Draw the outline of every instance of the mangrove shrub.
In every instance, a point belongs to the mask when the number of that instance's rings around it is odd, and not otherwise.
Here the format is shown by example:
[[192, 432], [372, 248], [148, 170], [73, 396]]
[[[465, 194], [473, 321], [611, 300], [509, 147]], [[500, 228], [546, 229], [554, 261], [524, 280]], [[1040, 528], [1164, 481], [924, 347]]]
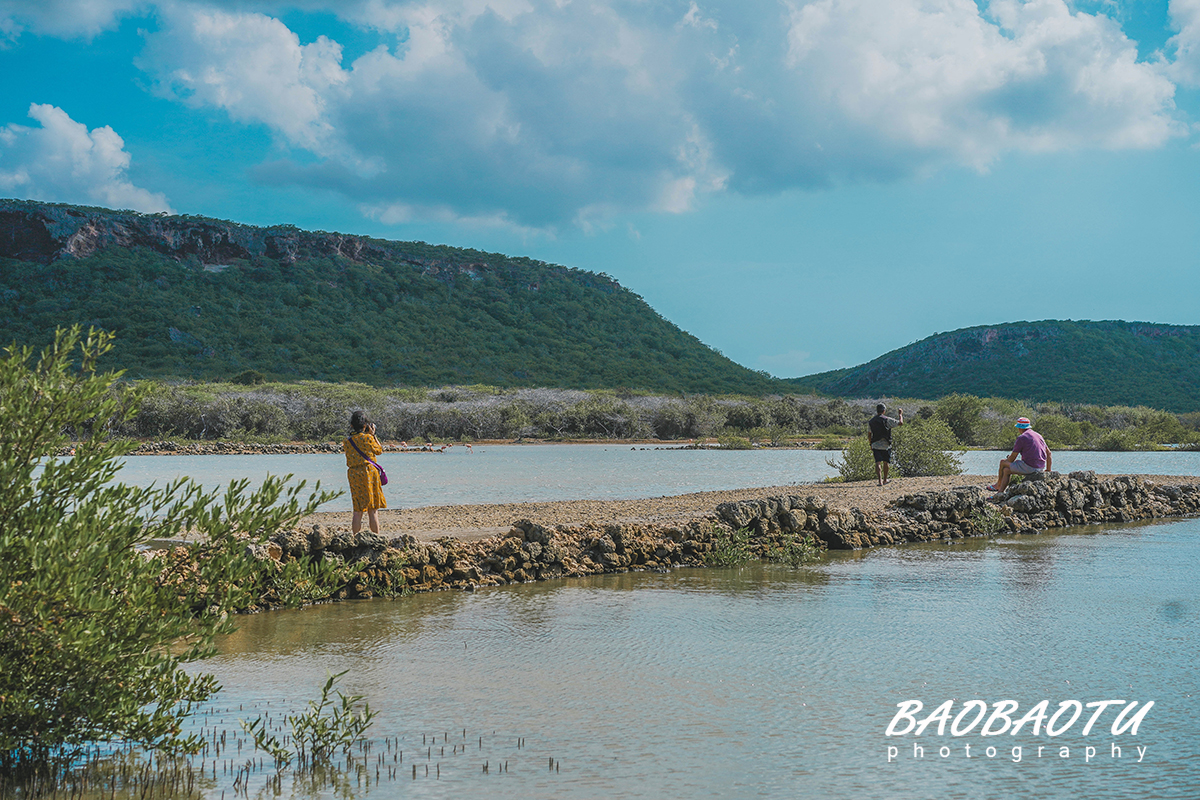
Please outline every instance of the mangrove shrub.
[[828, 465], [838, 470], [841, 481], [848, 482], [871, 480], [875, 479], [875, 462], [871, 447], [864, 437], [855, 437], [850, 440], [842, 451], [840, 459], [825, 459]]
[[[936, 417], [928, 419], [918, 418], [892, 430], [892, 468], [901, 476], [913, 477], [961, 474], [963, 470], [960, 458], [964, 451], [947, 424]], [[842, 481], [849, 482], [875, 479], [875, 465], [873, 453], [864, 435], [850, 440], [842, 451], [840, 459], [826, 459], [827, 463], [837, 470]]]
[[[221, 498], [184, 479], [145, 489], [114, 482], [132, 444], [109, 436], [111, 430], [127, 422], [136, 408], [137, 394], [117, 384], [118, 374], [97, 374], [95, 361], [111, 347], [112, 335], [75, 328], [59, 333], [35, 361], [32, 349], [13, 345], [0, 360], [0, 770], [8, 771], [66, 753], [72, 746], [115, 739], [173, 751], [194, 748], [199, 742], [182, 734], [182, 723], [195, 704], [206, 701], [219, 687], [211, 675], [186, 673], [180, 666], [212, 654], [215, 635], [231, 630], [227, 612], [245, 603], [245, 585], [254, 566], [244, 555], [250, 531], [255, 541], [296, 520], [332, 496], [317, 490], [301, 502], [302, 483], [285, 489], [285, 480], [270, 478], [255, 493], [236, 483]], [[183, 587], [160, 582], [160, 559], [149, 559], [138, 549], [151, 539], [176, 536], [185, 528], [200, 536], [210, 557]]]
[[949, 426], [941, 420], [935, 417], [930, 419], [917, 419], [893, 430], [893, 460], [901, 475], [908, 477], [955, 475], [963, 473], [961, 458], [964, 451]]

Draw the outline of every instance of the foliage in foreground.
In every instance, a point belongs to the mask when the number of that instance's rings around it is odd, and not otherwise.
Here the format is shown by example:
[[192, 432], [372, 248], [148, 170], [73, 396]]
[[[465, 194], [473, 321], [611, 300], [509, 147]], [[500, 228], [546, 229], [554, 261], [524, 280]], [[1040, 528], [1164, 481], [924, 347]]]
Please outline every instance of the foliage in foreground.
[[822, 549], [812, 534], [799, 535], [795, 534], [784, 534], [777, 544], [766, 546], [763, 557], [770, 562], [786, 564], [793, 567], [797, 567], [815, 560], [821, 555]]
[[[119, 375], [96, 373], [96, 360], [112, 346], [110, 334], [62, 330], [35, 363], [32, 349], [13, 346], [0, 361], [0, 621], [0, 772], [42, 760], [63, 749], [93, 741], [122, 740], [164, 750], [190, 750], [199, 742], [180, 733], [183, 718], [220, 688], [211, 675], [186, 673], [180, 666], [212, 654], [215, 635], [233, 630], [226, 613], [246, 602], [246, 580], [254, 565], [243, 556], [248, 534], [260, 538], [294, 522], [334, 496], [316, 489], [302, 501], [303, 483], [286, 487], [286, 479], [268, 478], [257, 491], [247, 493], [245, 484], [232, 484], [221, 498], [184, 479], [157, 488], [134, 488], [114, 482], [129, 444], [109, 438], [112, 428], [128, 420], [136, 407], [137, 393], [113, 386]], [[206, 539], [212, 555], [194, 577], [189, 606], [181, 603], [176, 591], [156, 582], [161, 566], [137, 550], [149, 540], [177, 536], [186, 528]], [[73, 437], [73, 457], [57, 457]]]
[[757, 552], [751, 541], [751, 531], [747, 528], [732, 530], [714, 528], [713, 547], [704, 556], [705, 565], [717, 567], [739, 566], [747, 563], [760, 555], [762, 559], [774, 563], [783, 563], [795, 567], [814, 560], [820, 556], [821, 549], [813, 536], [806, 534], [784, 533], [779, 535], [776, 541], [765, 541]]
[[726, 531], [722, 529], [714, 529], [715, 536], [712, 548], [705, 555], [705, 563], [710, 566], [739, 566], [748, 562], [754, 557], [750, 545], [750, 532], [745, 527], [730, 531]]
[[[299, 750], [295, 754], [276, 736], [270, 733], [267, 721], [261, 716], [252, 721], [241, 721], [242, 728], [254, 739], [255, 746], [272, 757], [277, 767], [282, 768], [298, 756], [302, 765], [310, 766], [315, 763], [329, 761], [339, 753], [348, 754], [353, 745], [360, 740], [375, 716], [362, 695], [346, 695], [332, 688], [347, 671], [329, 675], [323, 687], [320, 701], [310, 701], [307, 712], [286, 717], [291, 729], [291, 740]], [[330, 697], [331, 689], [338, 697], [336, 704]]]
[[[238, 613], [283, 608], [297, 608], [329, 599], [399, 597], [409, 593], [404, 572], [407, 562], [403, 556], [393, 552], [374, 562], [367, 559], [347, 560], [340, 555], [326, 552], [321, 556], [284, 557], [279, 560], [264, 556], [247, 558], [248, 568], [239, 583], [238, 604], [230, 610]], [[155, 553], [155, 563], [159, 571], [156, 580], [165, 591], [174, 593], [179, 604], [198, 614], [203, 612], [208, 603], [204, 576], [213, 570], [213, 562], [220, 563], [237, 556], [236, 552], [226, 552], [225, 543], [202, 542]], [[246, 545], [243, 540], [236, 540], [233, 547]]]

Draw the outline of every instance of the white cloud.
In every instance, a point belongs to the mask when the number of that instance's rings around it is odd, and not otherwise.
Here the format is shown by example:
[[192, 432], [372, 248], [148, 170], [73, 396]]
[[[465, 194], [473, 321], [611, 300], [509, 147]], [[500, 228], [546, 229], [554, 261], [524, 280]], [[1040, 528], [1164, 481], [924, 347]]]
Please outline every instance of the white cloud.
[[[983, 168], [1009, 152], [1154, 147], [1187, 130], [1173, 107], [1174, 86], [1161, 65], [1138, 62], [1136, 47], [1109, 17], [1072, 11], [1064, 0], [994, 0], [983, 16], [974, 0], [804, 0], [749, 4], [741, 0], [642, 2], [638, 0], [353, 0], [327, 7], [353, 23], [388, 33], [377, 48], [346, 64], [339, 44], [323, 37], [307, 45], [269, 12], [281, 8], [281, 1], [226, 0], [223, 7], [178, 3], [163, 7], [161, 31], [150, 35], [142, 63], [165, 92], [193, 104], [225, 109], [234, 119], [268, 125], [292, 152], [258, 170], [262, 181], [332, 188], [388, 219], [410, 215], [498, 221], [516, 226], [595, 225], [600, 216], [634, 208], [682, 213], [715, 192], [763, 193], [861, 180], [893, 180], [955, 163]], [[1186, 24], [1178, 37], [1180, 60], [1200, 49]], [[1200, 0], [1174, 0], [1177, 22]]]
[[693, 1], [689, 3], [688, 9], [686, 13], [680, 21], [680, 25], [686, 25], [699, 28], [706, 27], [712, 30], [718, 30], [719, 26], [715, 20], [703, 16], [697, 3]]
[[92, 37], [115, 26], [120, 17], [145, 5], [144, 0], [0, 0], [0, 37], [15, 39], [26, 29], [34, 33], [65, 37]]
[[[851, 134], [853, 149], [872, 139], [902, 169], [919, 161], [946, 159], [981, 167], [1009, 150], [1060, 150], [1081, 147], [1152, 147], [1183, 131], [1173, 117], [1173, 85], [1151, 65], [1137, 62], [1136, 47], [1108, 17], [1071, 12], [1063, 0], [997, 0], [988, 6], [995, 23], [982, 18], [973, 0], [820, 0], [793, 8], [789, 21], [787, 61], [807, 108], [822, 107], [825, 115], [839, 118], [841, 132]], [[825, 156], [849, 162], [853, 154], [835, 154], [836, 137], [822, 138]]]
[[0, 191], [11, 196], [57, 202], [96, 204], [119, 209], [127, 208], [147, 212], [170, 211], [165, 195], [136, 187], [126, 178], [131, 156], [124, 150], [124, 140], [110, 127], [106, 126], [89, 131], [86, 126], [73, 120], [56, 106], [32, 104], [28, 115], [42, 125], [39, 129], [12, 124], [0, 129]]
[[323, 155], [334, 155], [332, 128], [325, 115], [326, 104], [336, 101], [339, 87], [347, 80], [341, 65], [341, 46], [323, 36], [306, 46], [279, 20], [257, 13], [232, 13], [180, 4], [168, 7], [163, 13], [164, 31], [149, 38], [149, 45], [142, 59], [155, 74], [160, 91], [194, 105], [210, 105], [226, 110], [234, 120], [269, 124], [292, 145]]
[[1178, 32], [1167, 44], [1175, 51], [1175, 61], [1168, 65], [1169, 74], [1181, 83], [1191, 86], [1200, 86], [1200, 0], [1170, 0], [1169, 13], [1173, 24]]
[[264, 181], [330, 186], [371, 208], [452, 209], [457, 217], [480, 220], [511, 219], [513, 225], [549, 226], [576, 218], [585, 208], [655, 206], [666, 183], [691, 177], [702, 188], [721, 183], [721, 174], [706, 163], [702, 137], [656, 77], [668, 67], [650, 32], [637, 28], [607, 6], [544, 8], [536, 15], [525, 5], [465, 4], [451, 8], [404, 7], [407, 36], [401, 49], [379, 47], [344, 69], [337, 46], [328, 41], [306, 46], [279, 21], [256, 13], [205, 11], [182, 7], [164, 16], [164, 31], [151, 35], [142, 62], [164, 91], [194, 104], [224, 108], [236, 119], [267, 123], [285, 144], [322, 156], [320, 163], [302, 165], [287, 159], [264, 165], [258, 173]]

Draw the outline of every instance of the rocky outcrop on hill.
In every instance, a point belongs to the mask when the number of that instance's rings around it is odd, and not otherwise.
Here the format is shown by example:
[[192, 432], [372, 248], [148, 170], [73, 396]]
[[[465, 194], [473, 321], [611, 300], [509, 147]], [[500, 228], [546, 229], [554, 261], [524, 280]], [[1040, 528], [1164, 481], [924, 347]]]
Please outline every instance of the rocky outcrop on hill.
[[150, 214], [15, 200], [0, 200], [0, 256], [45, 264], [64, 257], [82, 258], [107, 247], [143, 247], [177, 258], [196, 257], [202, 264], [219, 266], [235, 260], [262, 256], [291, 263], [303, 256], [339, 257], [361, 262], [388, 256], [388, 243], [363, 237], [302, 231], [292, 226], [261, 228], [224, 221], [185, 215]]
[[[359, 263], [375, 264], [386, 261], [410, 265], [446, 283], [460, 276], [473, 281], [498, 268], [491, 261], [471, 258], [441, 258], [415, 252], [405, 243], [337, 233], [305, 231], [290, 225], [259, 227], [191, 215], [151, 214], [21, 200], [0, 199], [0, 257], [46, 265], [62, 258], [83, 258], [110, 247], [145, 248], [179, 261], [193, 259], [211, 271], [220, 271], [232, 262], [264, 257], [286, 265], [310, 258], [337, 258]], [[620, 288], [615, 280], [550, 265], [541, 265], [564, 274], [570, 273], [601, 291], [611, 293]]]

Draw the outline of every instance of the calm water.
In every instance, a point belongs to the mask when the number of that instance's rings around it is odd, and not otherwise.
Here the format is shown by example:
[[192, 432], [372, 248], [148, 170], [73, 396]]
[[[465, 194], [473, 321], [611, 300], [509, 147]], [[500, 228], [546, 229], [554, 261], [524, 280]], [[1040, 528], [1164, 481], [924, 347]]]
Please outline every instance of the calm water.
[[[221, 706], [251, 714], [299, 709], [331, 671], [349, 669], [346, 688], [366, 695], [380, 714], [372, 736], [400, 736], [406, 764], [430, 765], [432, 777], [385, 782], [355, 796], [546, 798], [1156, 798], [1200, 796], [1200, 637], [1200, 521], [1192, 521], [958, 544], [909, 546], [837, 555], [801, 570], [767, 567], [632, 574], [335, 605], [249, 616], [206, 667], [225, 684]], [[900, 701], [921, 698], [929, 710], [946, 700], [1018, 701], [1020, 715], [1039, 701], [1155, 700], [1137, 735], [1111, 736], [1111, 711], [1087, 738], [1080, 733], [1090, 711], [1061, 737], [1042, 735], [960, 736], [887, 737], [883, 734]], [[427, 755], [421, 737], [448, 734], [450, 744]], [[913, 758], [913, 741], [925, 746], [925, 758]], [[560, 772], [547, 772], [549, 758], [559, 760]], [[496, 761], [509, 761], [508, 773], [497, 773]], [[887, 746], [899, 748], [889, 764]]]
[[[612, 445], [477, 446], [472, 454], [457, 446], [442, 454], [384, 454], [380, 459], [390, 478], [386, 493], [390, 508], [407, 508], [434, 505], [582, 499], [628, 499], [704, 491], [815, 482], [837, 473], [825, 460], [839, 456], [839, 452], [798, 450], [709, 451], [648, 448]], [[119, 478], [128, 484], [145, 485], [187, 475], [212, 488], [243, 476], [259, 483], [266, 474], [289, 474], [339, 490], [347, 488], [343, 455], [303, 455], [299, 456], [145, 456], [128, 458]], [[1060, 472], [1090, 468], [1102, 473], [1126, 473], [1200, 475], [1200, 452], [1107, 453], [1064, 452], [1055, 454], [1054, 465]], [[1002, 453], [971, 451], [962, 458], [967, 473], [993, 474]], [[325, 511], [350, 510], [348, 494], [326, 505]]]

